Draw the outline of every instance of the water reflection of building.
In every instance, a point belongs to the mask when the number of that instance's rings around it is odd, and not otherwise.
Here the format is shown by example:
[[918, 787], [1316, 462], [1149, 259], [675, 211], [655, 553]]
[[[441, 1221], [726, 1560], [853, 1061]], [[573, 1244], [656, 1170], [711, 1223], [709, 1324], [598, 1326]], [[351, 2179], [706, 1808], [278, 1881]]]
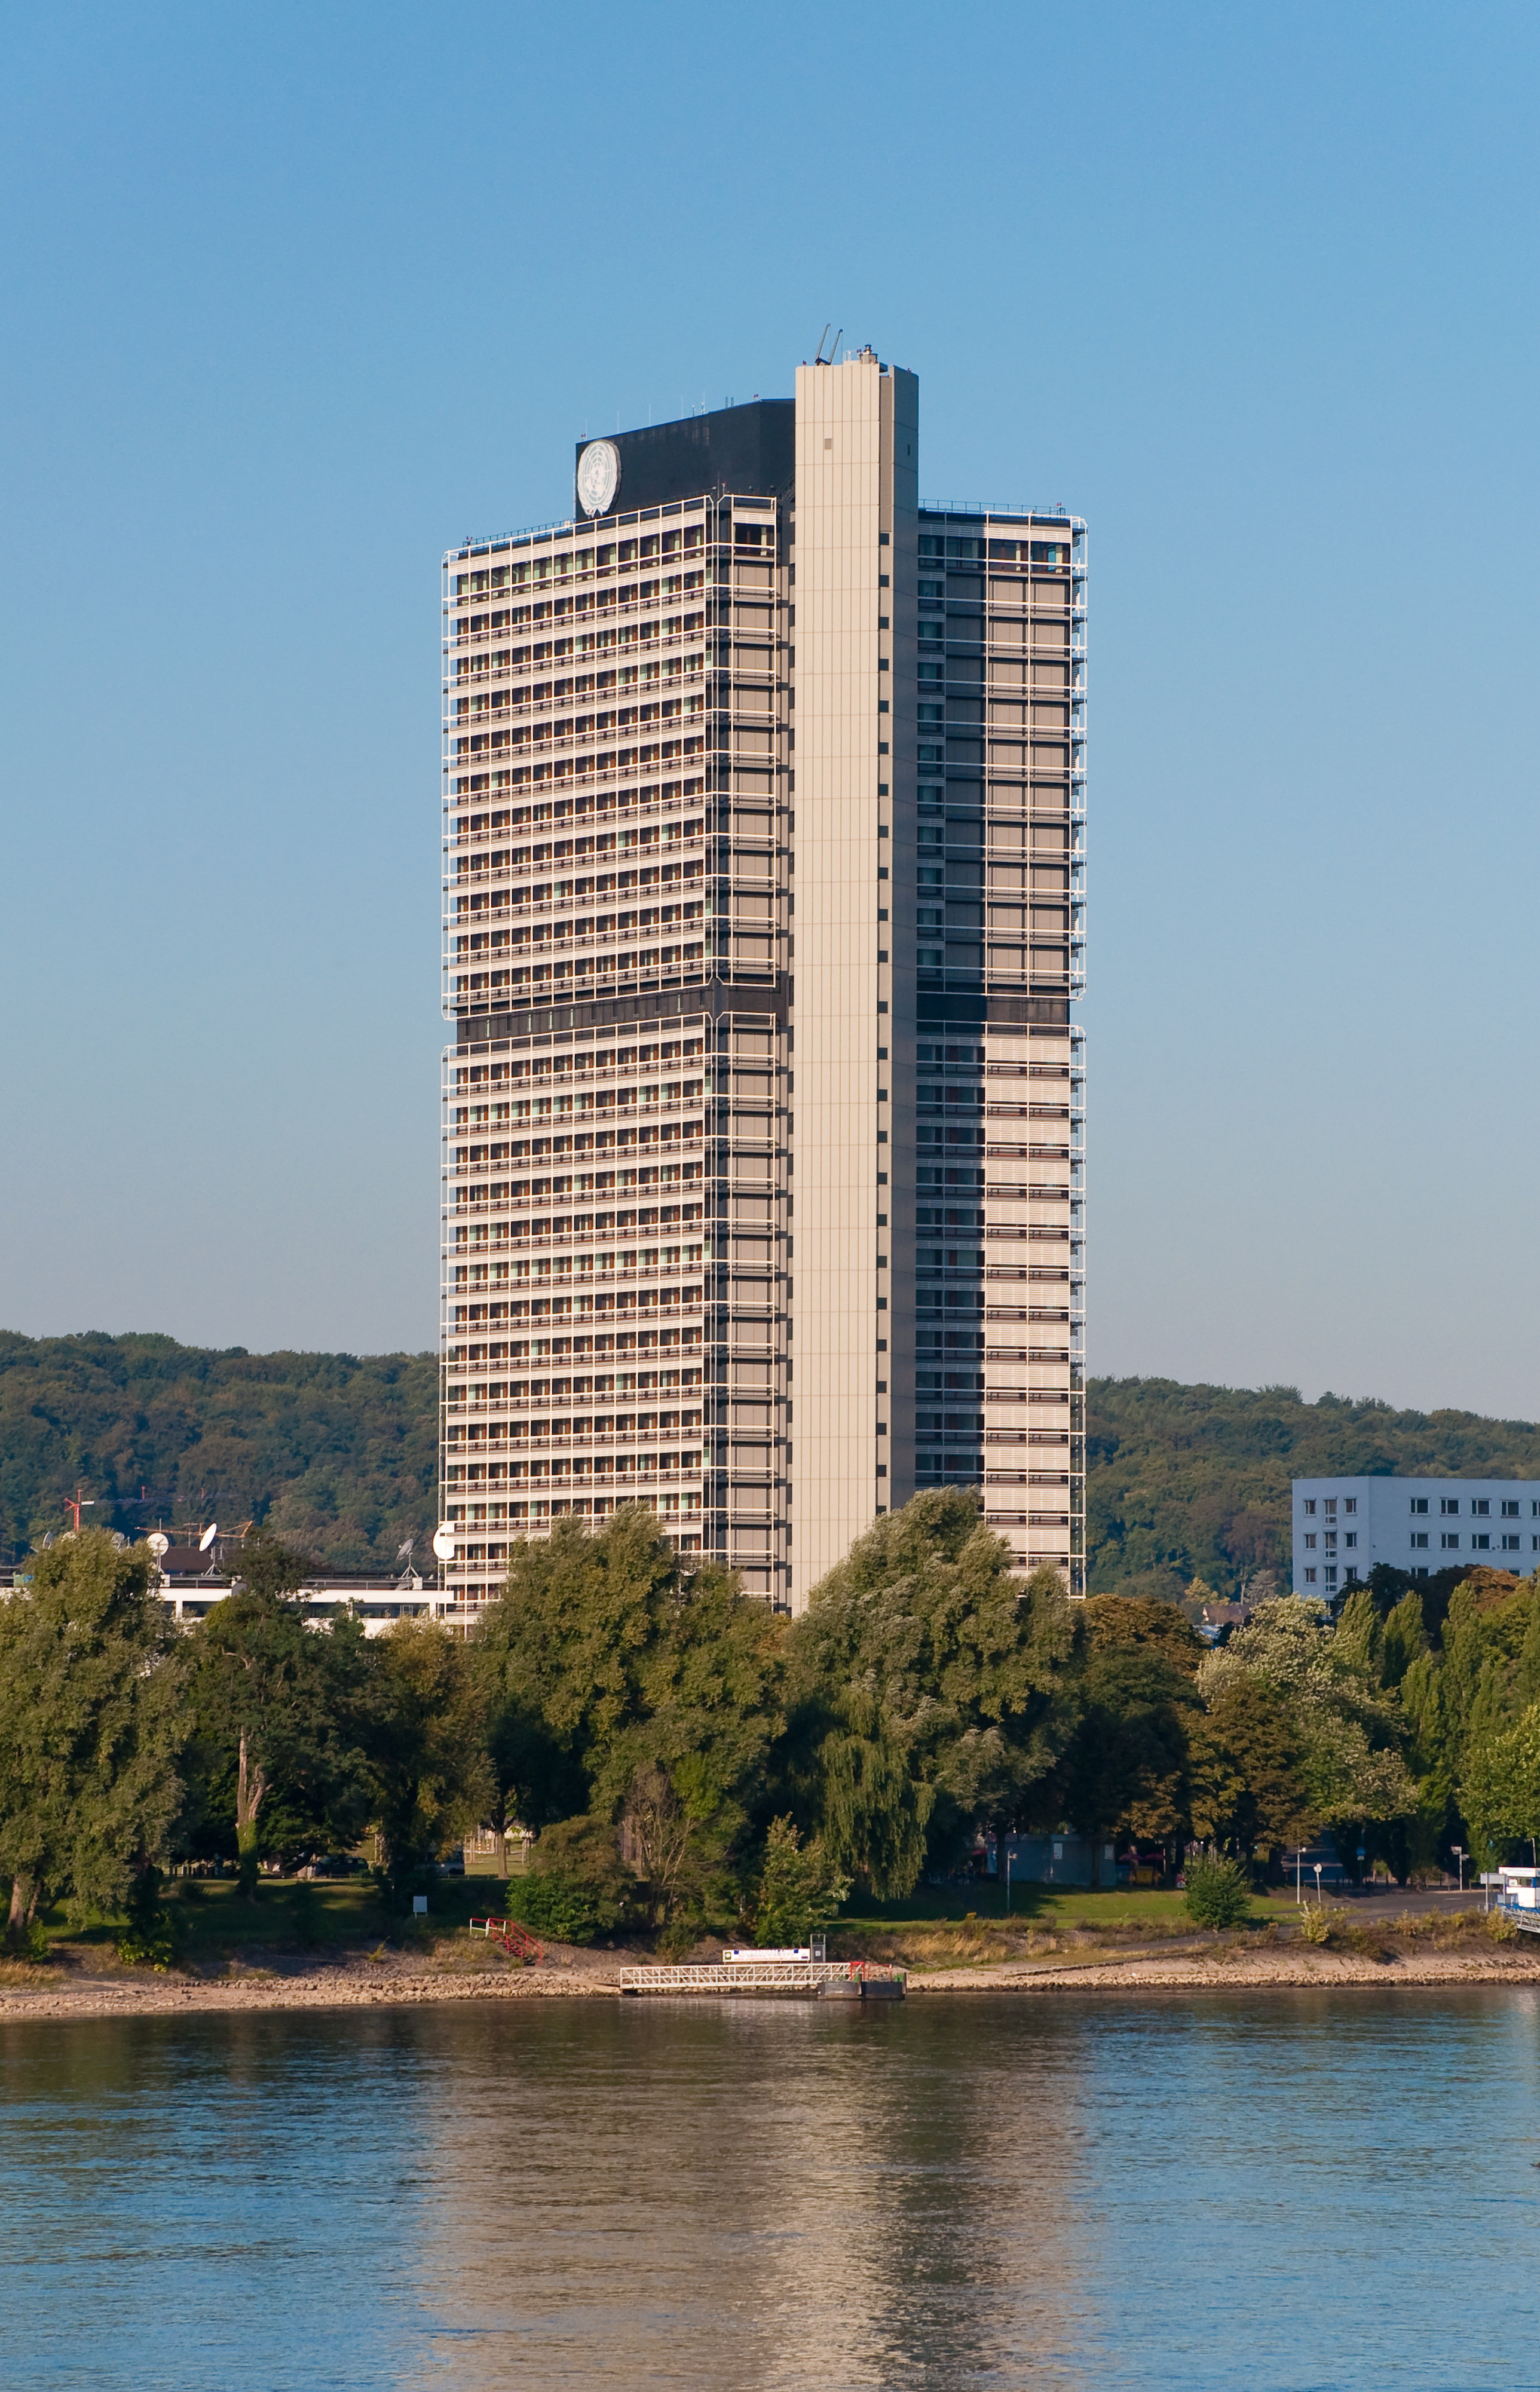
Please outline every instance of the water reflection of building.
[[1088, 2381], [1079, 2358], [1094, 2316], [1096, 2263], [1083, 2206], [1078, 2044], [1084, 2022], [1067, 2009], [932, 1997], [893, 2012], [801, 2004], [517, 2005], [479, 2020], [438, 2018], [475, 2065], [440, 2067], [436, 2173], [455, 2190], [419, 2244], [418, 2299], [452, 2323], [439, 2354], [464, 2392], [507, 2384], [512, 2353], [521, 2381], [767, 2386], [1028, 2383], [1054, 2391]]

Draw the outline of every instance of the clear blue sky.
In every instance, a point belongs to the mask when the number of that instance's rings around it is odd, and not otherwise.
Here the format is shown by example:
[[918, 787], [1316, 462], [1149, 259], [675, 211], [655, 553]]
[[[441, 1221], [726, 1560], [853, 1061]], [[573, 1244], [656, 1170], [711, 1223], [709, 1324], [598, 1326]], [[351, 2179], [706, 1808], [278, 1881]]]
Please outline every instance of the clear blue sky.
[[10, 10], [0, 42], [5, 573], [0, 588], [0, 887], [4, 892], [0, 1324], [30, 1332], [158, 1327], [192, 1341], [372, 1349], [431, 1344], [437, 1320], [438, 553], [451, 539], [562, 514], [575, 434], [789, 388], [827, 318], [921, 375], [924, 497], [1067, 500], [1091, 521], [1091, 1366], [1540, 1414], [1535, 963], [1536, 146], [1540, 13], [1495, 6], [545, 8], [267, 3]]

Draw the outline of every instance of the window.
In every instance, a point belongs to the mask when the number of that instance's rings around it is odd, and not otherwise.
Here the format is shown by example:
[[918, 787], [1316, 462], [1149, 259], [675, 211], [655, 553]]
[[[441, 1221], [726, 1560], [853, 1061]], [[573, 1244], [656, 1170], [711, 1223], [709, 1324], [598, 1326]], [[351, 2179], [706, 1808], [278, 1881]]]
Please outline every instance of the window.
[[1355, 1514], [1357, 1507], [1357, 1498], [1349, 1498], [1344, 1501], [1344, 1512], [1348, 1514]]
[[1315, 1551], [1317, 1543], [1317, 1537], [1314, 1532], [1305, 1534], [1304, 1543], [1307, 1550]]
[[1518, 1518], [1520, 1514], [1520, 1503], [1516, 1501], [1509, 1501], [1504, 1500], [1501, 1504], [1501, 1516], [1507, 1518]]
[[1444, 1550], [1458, 1550], [1460, 1538], [1457, 1534], [1442, 1534], [1441, 1539], [1441, 1547]]
[[[1315, 1499], [1307, 1499], [1303, 1505], [1303, 1510], [1306, 1516], [1315, 1516], [1317, 1508]], [[1535, 1513], [1540, 1515], [1540, 1502], [1534, 1506]]]
[[1412, 1498], [1410, 1503], [1410, 1510], [1413, 1514], [1427, 1514], [1429, 1508], [1429, 1498]]
[[1441, 1499], [1441, 1514], [1446, 1516], [1455, 1516], [1458, 1514], [1460, 1506], [1458, 1499]]
[[1427, 1550], [1429, 1542], [1429, 1533], [1425, 1531], [1418, 1533], [1413, 1533], [1410, 1540], [1412, 1550]]
[[1356, 1547], [1357, 1541], [1356, 1532], [1348, 1532], [1343, 1539], [1345, 1549], [1352, 1549]]
[[1482, 1516], [1489, 1516], [1491, 1508], [1489, 1499], [1472, 1499], [1471, 1507], [1472, 1515]]
[[1338, 1510], [1338, 1503], [1337, 1499], [1325, 1499], [1325, 1513], [1327, 1517], [1335, 1517]]
[[1314, 1567], [1307, 1567], [1304, 1573], [1305, 1584], [1313, 1586], [1316, 1582], [1318, 1573]]
[[1515, 1534], [1505, 1534], [1502, 1538], [1502, 1549], [1506, 1552], [1519, 1552], [1520, 1548], [1520, 1538]]
[[1326, 1530], [1325, 1538], [1325, 1549], [1328, 1554], [1337, 1551], [1337, 1536], [1334, 1530]]
[[1325, 1582], [1327, 1588], [1334, 1588], [1338, 1583], [1338, 1570], [1335, 1566], [1327, 1566], [1325, 1570]]
[[1472, 1548], [1478, 1550], [1490, 1550], [1492, 1540], [1489, 1533], [1473, 1534], [1472, 1540]]

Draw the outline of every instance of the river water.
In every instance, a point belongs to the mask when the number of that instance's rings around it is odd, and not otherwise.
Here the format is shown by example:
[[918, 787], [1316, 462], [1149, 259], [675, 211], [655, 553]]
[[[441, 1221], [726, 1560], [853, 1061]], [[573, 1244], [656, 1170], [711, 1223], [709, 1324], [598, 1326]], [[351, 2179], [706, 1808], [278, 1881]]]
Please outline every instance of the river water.
[[288, 2392], [288, 2387], [820, 2386], [1242, 2387], [1520, 2386], [1540, 2384], [1540, 1998], [1533, 1990], [1473, 1989], [1455, 1994], [922, 1996], [900, 2006], [539, 2001], [417, 2009], [9, 2025], [0, 2033], [0, 2383]]

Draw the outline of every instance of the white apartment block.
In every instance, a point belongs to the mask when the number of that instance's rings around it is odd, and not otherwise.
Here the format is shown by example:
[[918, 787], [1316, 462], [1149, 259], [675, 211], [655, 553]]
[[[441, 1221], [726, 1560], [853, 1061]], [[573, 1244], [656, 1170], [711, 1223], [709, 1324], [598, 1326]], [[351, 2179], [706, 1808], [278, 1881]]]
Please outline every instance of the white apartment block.
[[1528, 1574], [1540, 1567], [1540, 1480], [1350, 1476], [1295, 1479], [1292, 1483], [1293, 1592], [1331, 1598], [1382, 1562], [1418, 1578], [1453, 1568], [1475, 1564]]
[[443, 1434], [444, 1610], [463, 1619], [498, 1591], [511, 1540], [633, 1501], [650, 1505], [681, 1550], [718, 1555], [770, 1603], [793, 1611], [872, 1519], [923, 1487], [974, 1484], [1023, 1570], [1045, 1559], [1083, 1584], [1084, 1044], [1070, 1009], [1083, 984], [1086, 528], [1064, 512], [919, 505], [919, 382], [867, 352], [798, 370], [795, 395], [580, 445], [570, 522], [452, 550], [444, 560], [444, 1000], [456, 1034], [444, 1071]]

